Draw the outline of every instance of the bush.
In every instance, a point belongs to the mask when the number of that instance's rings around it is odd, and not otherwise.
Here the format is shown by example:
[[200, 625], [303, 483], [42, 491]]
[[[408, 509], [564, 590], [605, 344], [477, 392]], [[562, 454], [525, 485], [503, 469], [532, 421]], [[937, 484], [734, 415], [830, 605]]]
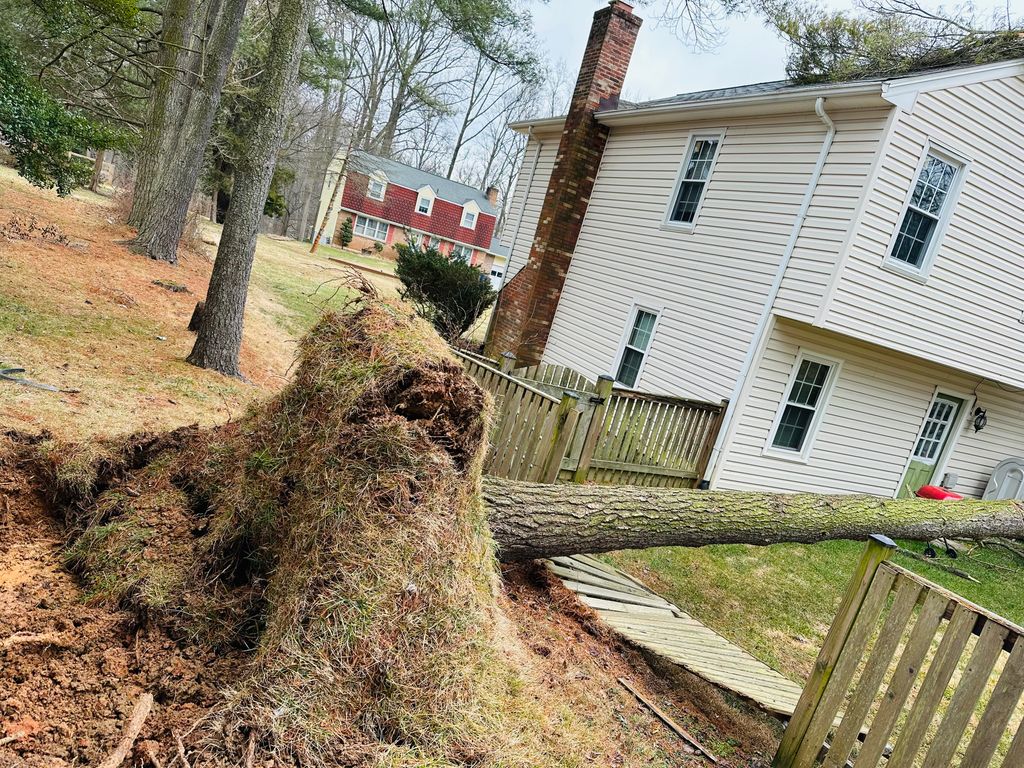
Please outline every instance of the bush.
[[453, 341], [463, 334], [484, 311], [495, 301], [496, 294], [488, 278], [477, 268], [459, 260], [452, 260], [434, 248], [400, 243], [395, 246], [397, 251], [396, 274], [404, 286], [399, 293], [415, 306], [419, 315], [431, 322], [440, 335], [449, 341]]
[[349, 246], [353, 238], [353, 223], [351, 217], [344, 219], [339, 231], [339, 240], [341, 247], [345, 248]]

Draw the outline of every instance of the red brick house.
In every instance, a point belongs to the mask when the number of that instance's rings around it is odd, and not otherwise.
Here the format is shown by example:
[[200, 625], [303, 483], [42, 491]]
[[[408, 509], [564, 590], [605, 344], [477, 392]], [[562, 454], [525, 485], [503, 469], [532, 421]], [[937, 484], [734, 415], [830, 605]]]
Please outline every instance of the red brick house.
[[332, 240], [337, 241], [338, 231], [346, 219], [352, 219], [354, 237], [350, 247], [357, 249], [374, 248], [379, 243], [393, 256], [393, 244], [411, 240], [436, 247], [443, 253], [466, 260], [500, 281], [507, 251], [494, 238], [497, 215], [497, 189], [491, 188], [485, 193], [477, 189], [396, 161], [361, 152], [354, 152], [349, 161], [340, 198], [337, 226]]

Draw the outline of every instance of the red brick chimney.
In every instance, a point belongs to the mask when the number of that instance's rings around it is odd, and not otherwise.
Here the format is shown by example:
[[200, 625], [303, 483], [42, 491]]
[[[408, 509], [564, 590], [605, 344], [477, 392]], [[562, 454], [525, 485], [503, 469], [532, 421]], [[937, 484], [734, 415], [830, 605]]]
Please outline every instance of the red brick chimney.
[[499, 198], [499, 189], [494, 186], [489, 186], [486, 190], [486, 196], [489, 202], [493, 207], [497, 207], [498, 202]]
[[491, 355], [512, 351], [523, 366], [539, 363], [544, 350], [608, 136], [608, 128], [595, 121], [594, 111], [617, 106], [641, 21], [632, 11], [632, 6], [620, 0], [612, 0], [609, 5], [594, 14], [592, 25], [527, 263], [502, 290], [488, 347]]

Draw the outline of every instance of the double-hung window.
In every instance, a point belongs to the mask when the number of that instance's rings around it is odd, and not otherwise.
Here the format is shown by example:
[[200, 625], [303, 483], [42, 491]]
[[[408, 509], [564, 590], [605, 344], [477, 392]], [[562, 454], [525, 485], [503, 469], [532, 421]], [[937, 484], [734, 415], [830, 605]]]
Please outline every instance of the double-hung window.
[[461, 226], [470, 229], [475, 229], [477, 215], [474, 211], [464, 210], [461, 221]]
[[354, 228], [356, 234], [373, 239], [382, 241], [386, 240], [388, 229], [388, 224], [382, 221], [362, 216], [357, 216]]
[[797, 361], [787, 389], [786, 395], [774, 424], [769, 445], [772, 452], [790, 453], [800, 458], [806, 458], [809, 452], [814, 432], [820, 420], [838, 366], [835, 362], [802, 355]]
[[432, 199], [425, 196], [419, 196], [417, 203], [417, 213], [425, 215], [429, 215], [432, 207]]
[[367, 196], [378, 201], [383, 201], [385, 197], [386, 186], [386, 182], [379, 178], [370, 177], [368, 184]]
[[678, 225], [692, 226], [695, 221], [709, 181], [721, 141], [721, 135], [699, 135], [692, 137], [688, 146], [677, 187], [667, 217], [667, 224]]
[[456, 243], [453, 246], [451, 250], [451, 258], [457, 260], [469, 263], [473, 248], [465, 245]]
[[925, 272], [931, 261], [944, 225], [950, 214], [963, 169], [963, 164], [945, 156], [930, 151], [925, 158], [911, 194], [905, 206], [888, 259], [892, 265], [906, 271], [921, 273]]
[[641, 371], [650, 346], [658, 316], [655, 312], [643, 309], [637, 308], [633, 314], [632, 321], [624, 344], [615, 379], [624, 386], [631, 388], [635, 386]]

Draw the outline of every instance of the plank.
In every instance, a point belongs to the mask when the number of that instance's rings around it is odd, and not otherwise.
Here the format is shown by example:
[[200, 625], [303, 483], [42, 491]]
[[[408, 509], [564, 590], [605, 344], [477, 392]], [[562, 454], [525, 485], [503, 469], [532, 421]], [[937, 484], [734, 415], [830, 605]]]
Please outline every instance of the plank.
[[896, 596], [858, 682], [856, 688], [834, 737], [822, 768], [844, 768], [872, 704], [886, 673], [924, 587], [915, 581], [904, 576], [897, 576]]
[[712, 753], [687, 731], [677, 724], [670, 717], [642, 695], [627, 681], [623, 678], [618, 678], [618, 682], [631, 693], [673, 731], [717, 765], [718, 760]]
[[932, 641], [939, 627], [948, 602], [944, 596], [929, 591], [882, 701], [869, 729], [862, 748], [856, 761], [865, 766], [876, 766], [881, 758], [898, 717], [904, 706], [930, 649]]
[[1024, 688], [1024, 644], [1018, 640], [1001, 673], [993, 691], [991, 697], [964, 755], [960, 768], [986, 768], [990, 762], [1017, 706]]
[[936, 734], [921, 765], [925, 768], [945, 768], [950, 765], [965, 731], [975, 710], [978, 701], [985, 689], [1001, 649], [1007, 630], [995, 622], [986, 622], [966, 668], [963, 673]]

